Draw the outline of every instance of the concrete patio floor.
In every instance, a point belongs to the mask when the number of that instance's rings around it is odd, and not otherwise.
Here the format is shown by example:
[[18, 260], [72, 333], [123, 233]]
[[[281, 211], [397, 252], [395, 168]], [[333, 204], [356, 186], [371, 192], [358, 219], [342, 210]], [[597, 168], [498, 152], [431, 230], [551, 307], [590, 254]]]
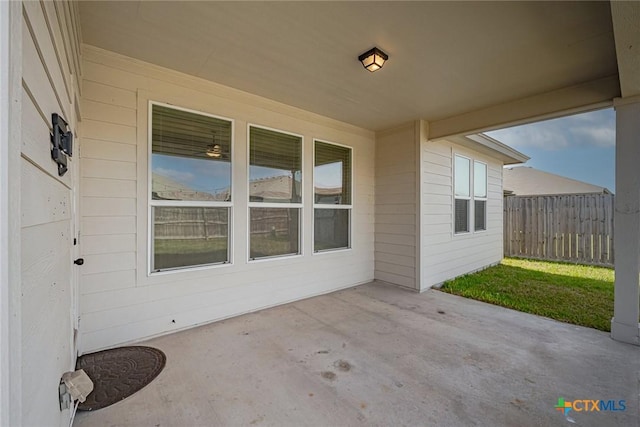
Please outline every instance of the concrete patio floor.
[[[608, 334], [433, 291], [418, 294], [379, 283], [371, 283], [146, 341], [142, 344], [161, 348], [168, 358], [164, 371], [149, 386], [121, 402], [99, 411], [77, 414], [74, 426], [212, 426], [217, 425], [332, 426], [369, 425], [392, 426], [408, 425], [451, 426], [635, 426], [639, 424], [640, 374], [640, 348], [611, 340]], [[560, 396], [568, 400], [626, 400], [626, 411], [569, 412], [574, 424], [553, 408]]]

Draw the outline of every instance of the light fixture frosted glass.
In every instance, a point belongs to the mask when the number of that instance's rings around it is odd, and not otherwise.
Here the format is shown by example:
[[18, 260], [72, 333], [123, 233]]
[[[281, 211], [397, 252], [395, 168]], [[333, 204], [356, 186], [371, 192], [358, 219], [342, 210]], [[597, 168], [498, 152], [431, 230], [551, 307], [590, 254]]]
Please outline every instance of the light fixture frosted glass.
[[360, 55], [358, 58], [365, 68], [371, 72], [379, 70], [384, 64], [388, 59], [388, 55], [376, 47]]

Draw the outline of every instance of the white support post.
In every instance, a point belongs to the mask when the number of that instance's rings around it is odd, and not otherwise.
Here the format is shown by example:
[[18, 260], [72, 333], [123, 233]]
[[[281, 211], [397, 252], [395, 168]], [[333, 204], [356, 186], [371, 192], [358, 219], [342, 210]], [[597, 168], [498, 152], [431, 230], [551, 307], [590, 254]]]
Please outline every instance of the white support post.
[[614, 247], [615, 251], [615, 291], [614, 314], [611, 325], [611, 337], [615, 340], [640, 345], [640, 326], [639, 322], [640, 310], [640, 99], [633, 99], [622, 98], [614, 102], [616, 113], [616, 168], [615, 225]]

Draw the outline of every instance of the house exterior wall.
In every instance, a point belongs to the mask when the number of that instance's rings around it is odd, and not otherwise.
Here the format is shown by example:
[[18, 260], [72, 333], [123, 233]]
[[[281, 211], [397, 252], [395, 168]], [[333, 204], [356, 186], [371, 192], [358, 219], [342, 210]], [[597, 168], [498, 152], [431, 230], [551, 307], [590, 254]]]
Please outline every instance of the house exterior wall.
[[416, 123], [412, 122], [403, 126], [376, 134], [375, 189], [376, 196], [375, 205], [376, 234], [375, 239], [375, 279], [418, 290], [417, 272], [418, 260], [417, 252], [418, 246], [416, 230], [419, 204], [418, 193], [418, 129]]
[[74, 333], [76, 314], [73, 256], [73, 244], [75, 229], [75, 211], [74, 192], [77, 164], [77, 157], [69, 158], [69, 170], [63, 177], [59, 177], [56, 163], [51, 159], [50, 148], [51, 113], [59, 113], [75, 132], [79, 118], [77, 114], [79, 91], [78, 77], [80, 73], [77, 4], [69, 2], [23, 2], [22, 37], [21, 141], [20, 178], [11, 183], [20, 190], [20, 244], [21, 296], [20, 300], [21, 408], [20, 425], [68, 425], [70, 415], [69, 410], [60, 411], [58, 399], [58, 384], [63, 373], [75, 368]]
[[[83, 52], [83, 74], [81, 170], [81, 251], [85, 259], [81, 279], [81, 352], [87, 352], [185, 328], [367, 282], [373, 279], [374, 249], [374, 133], [227, 87], [85, 45]], [[148, 220], [148, 144], [147, 133], [149, 101], [156, 101], [233, 119], [232, 210], [232, 264], [202, 269], [185, 270], [162, 274], [147, 274]], [[255, 124], [303, 135], [303, 185], [302, 256], [247, 262], [248, 233], [247, 124]], [[314, 138], [353, 147], [354, 204], [352, 214], [352, 249], [313, 255], [312, 158]]]
[[[443, 140], [438, 142], [426, 141], [421, 142], [421, 179], [422, 185], [421, 242], [421, 291], [455, 277], [475, 271], [499, 262], [503, 256], [503, 221], [502, 162], [473, 150]], [[453, 157], [457, 154], [486, 163], [488, 168], [487, 230], [462, 234], [454, 234]]]

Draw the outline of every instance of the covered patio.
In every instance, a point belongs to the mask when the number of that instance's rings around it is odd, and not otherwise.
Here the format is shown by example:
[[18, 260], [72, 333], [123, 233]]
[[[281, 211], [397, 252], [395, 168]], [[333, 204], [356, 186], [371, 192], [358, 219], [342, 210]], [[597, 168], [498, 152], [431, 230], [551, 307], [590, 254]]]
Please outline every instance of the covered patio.
[[572, 412], [568, 414], [579, 426], [634, 425], [638, 423], [638, 392], [640, 364], [637, 347], [612, 341], [607, 333], [538, 317], [431, 290], [419, 295], [374, 281], [358, 287], [281, 306], [143, 342], [165, 351], [168, 365], [156, 380], [132, 397], [97, 412], [78, 413], [74, 426], [113, 425], [125, 426], [232, 425], [427, 425], [450, 426], [475, 425], [558, 425], [569, 424], [555, 407], [559, 397], [573, 396], [580, 399], [626, 401], [626, 411]]
[[[69, 425], [73, 418], [61, 377], [75, 368], [79, 355], [142, 341], [161, 348], [168, 356], [167, 368], [156, 381], [131, 399], [96, 413], [78, 415], [76, 425], [348, 424], [543, 425], [566, 423], [554, 408], [558, 398], [627, 401], [625, 412], [573, 413], [579, 425], [636, 424], [638, 415], [640, 231], [640, 2], [249, 2], [59, 1], [0, 2], [0, 425]], [[429, 288], [452, 278], [498, 263], [502, 257], [502, 167], [527, 158], [481, 132], [610, 107], [616, 108], [615, 304], [610, 335], [437, 293]], [[383, 69], [371, 74], [357, 58], [374, 46], [389, 54]], [[290, 219], [287, 226], [259, 226], [272, 208]], [[158, 107], [185, 112], [173, 126], [156, 126], [164, 116]], [[261, 235], [276, 243], [259, 252]], [[283, 153], [289, 151], [292, 165], [283, 170]], [[198, 150], [186, 159], [186, 139]], [[198, 120], [205, 123], [206, 138], [198, 136]], [[166, 224], [189, 233], [161, 231]], [[260, 138], [278, 134], [277, 145]], [[202, 244], [183, 244], [195, 235]]]

